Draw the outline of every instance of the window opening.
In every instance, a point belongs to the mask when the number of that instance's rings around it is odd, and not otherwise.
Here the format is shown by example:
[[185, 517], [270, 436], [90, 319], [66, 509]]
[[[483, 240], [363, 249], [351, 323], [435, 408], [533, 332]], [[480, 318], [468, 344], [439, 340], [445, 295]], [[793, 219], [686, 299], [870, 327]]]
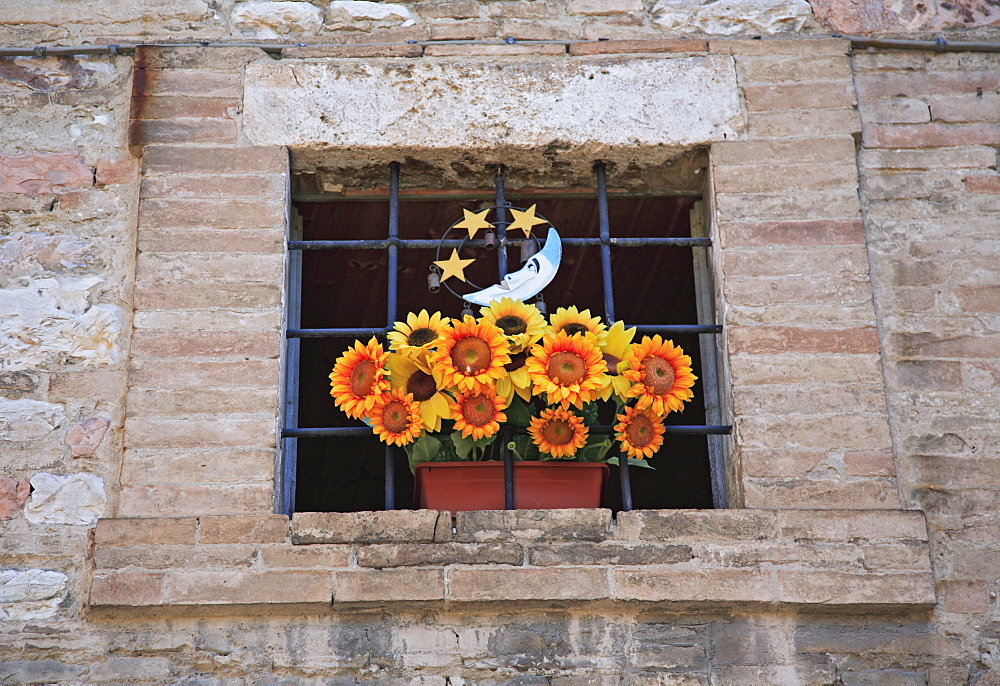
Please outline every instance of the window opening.
[[[347, 418], [334, 407], [327, 377], [337, 357], [356, 339], [384, 338], [402, 312], [426, 309], [457, 317], [462, 304], [450, 296], [428, 295], [427, 270], [438, 246], [461, 248], [461, 237], [441, 242], [441, 235], [470, 205], [469, 200], [400, 200], [400, 164], [391, 164], [388, 201], [342, 200], [297, 203], [288, 246], [289, 260], [285, 427], [282, 431], [284, 464], [278, 469], [283, 511], [352, 511], [411, 506], [413, 479], [401, 450], [380, 443], [368, 427]], [[654, 458], [655, 473], [644, 470], [639, 480], [631, 474], [626, 461], [612, 472], [611, 508], [692, 508], [725, 507], [721, 440], [732, 428], [721, 424], [715, 339], [723, 327], [715, 324], [706, 248], [712, 244], [697, 216], [700, 204], [694, 196], [608, 197], [606, 169], [597, 163], [595, 198], [565, 197], [531, 198], [546, 207], [542, 214], [563, 232], [565, 270], [544, 290], [549, 310], [574, 304], [603, 316], [609, 325], [617, 318], [638, 329], [636, 336], [662, 334], [684, 347], [700, 377], [695, 397], [684, 412], [668, 415], [666, 444]], [[506, 237], [507, 207], [520, 205], [508, 199], [502, 168], [495, 177], [495, 197], [479, 199], [479, 207], [496, 206], [496, 268], [485, 258], [472, 265], [471, 278], [488, 284], [508, 272], [508, 259], [517, 255], [523, 239]], [[506, 455], [508, 508], [514, 507], [511, 480], [512, 456]], [[464, 241], [469, 248], [483, 248], [484, 238]], [[611, 432], [609, 426], [591, 430]]]

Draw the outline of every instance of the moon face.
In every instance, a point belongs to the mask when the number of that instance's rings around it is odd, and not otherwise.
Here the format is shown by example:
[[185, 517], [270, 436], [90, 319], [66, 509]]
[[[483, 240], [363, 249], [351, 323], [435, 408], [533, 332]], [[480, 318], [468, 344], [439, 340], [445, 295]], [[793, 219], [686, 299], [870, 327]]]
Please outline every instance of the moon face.
[[500, 283], [479, 291], [463, 296], [466, 301], [487, 307], [490, 302], [506, 297], [516, 300], [524, 301], [542, 291], [552, 280], [556, 274], [561, 260], [561, 239], [555, 228], [549, 228], [544, 248], [529, 259], [520, 270], [506, 275]]

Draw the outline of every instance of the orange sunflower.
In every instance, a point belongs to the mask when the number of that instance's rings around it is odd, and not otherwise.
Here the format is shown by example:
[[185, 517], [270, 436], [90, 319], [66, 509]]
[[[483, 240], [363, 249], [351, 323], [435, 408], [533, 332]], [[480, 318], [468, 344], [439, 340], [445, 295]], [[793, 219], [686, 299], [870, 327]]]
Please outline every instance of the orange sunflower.
[[580, 334], [600, 346], [604, 344], [607, 334], [607, 329], [598, 316], [591, 317], [589, 309], [581, 311], [575, 306], [567, 308], [559, 308], [549, 317], [553, 333], [564, 332], [571, 336]]
[[635, 328], [626, 329], [623, 322], [617, 321], [608, 329], [606, 341], [601, 348], [604, 360], [608, 367], [607, 379], [599, 394], [600, 400], [608, 400], [614, 392], [619, 398], [625, 399], [632, 384], [622, 373], [625, 366], [621, 363], [628, 355], [636, 330]]
[[625, 413], [617, 415], [618, 423], [614, 426], [614, 430], [623, 450], [627, 453], [628, 458], [643, 459], [651, 457], [662, 446], [665, 429], [662, 418], [654, 414], [649, 410], [641, 410], [636, 406], [625, 408]]
[[633, 346], [625, 361], [628, 367], [622, 374], [634, 384], [627, 394], [629, 398], [638, 398], [637, 405], [639, 409], [651, 408], [654, 413], [661, 417], [672, 411], [683, 411], [683, 402], [693, 399], [692, 388], [697, 377], [692, 374], [691, 358], [683, 353], [682, 349], [656, 335], [652, 338], [645, 336], [639, 344]]
[[422, 433], [423, 425], [419, 404], [413, 401], [413, 395], [400, 388], [387, 392], [377, 398], [370, 414], [370, 422], [374, 432], [382, 442], [392, 445], [401, 446], [411, 443]]
[[377, 398], [389, 389], [389, 382], [386, 376], [386, 353], [381, 344], [372, 337], [366, 346], [357, 340], [353, 347], [349, 347], [342, 356], [338, 358], [329, 377], [331, 381], [331, 393], [337, 406], [341, 408], [349, 417], [357, 419], [367, 415], [371, 410]]
[[542, 411], [538, 417], [533, 417], [527, 430], [533, 442], [541, 452], [549, 454], [552, 458], [572, 458], [580, 448], [584, 447], [589, 432], [582, 419], [567, 409], [557, 408], [550, 408]]
[[443, 385], [447, 388], [456, 387], [461, 393], [474, 393], [507, 375], [503, 365], [510, 364], [509, 345], [500, 329], [488, 321], [477, 322], [467, 314], [462, 322], [453, 321], [451, 327], [446, 327], [437, 341], [437, 349], [429, 355], [431, 363], [440, 374]]
[[459, 394], [455, 402], [450, 404], [451, 412], [451, 418], [455, 421], [454, 428], [462, 433], [463, 438], [471, 438], [475, 440], [491, 437], [500, 429], [500, 423], [506, 421], [506, 415], [502, 412], [508, 405], [506, 399], [497, 396], [496, 390], [490, 386], [484, 386], [481, 390], [472, 392], [468, 394]]
[[526, 364], [536, 394], [545, 393], [547, 404], [559, 404], [565, 409], [571, 404], [579, 409], [586, 403], [594, 400], [603, 383], [607, 368], [599, 348], [590, 340], [582, 336], [572, 336], [564, 332], [545, 336], [540, 344], [534, 346]]
[[539, 340], [545, 332], [546, 326], [544, 318], [536, 307], [518, 300], [505, 297], [498, 301], [491, 302], [489, 306], [481, 309], [483, 320], [491, 322], [501, 329], [511, 345], [511, 353], [518, 353], [528, 348]]
[[[422, 310], [418, 313], [408, 312], [405, 322], [401, 321], [395, 322], [393, 331], [388, 333], [388, 341], [392, 350], [416, 359], [423, 369], [426, 365], [424, 361], [426, 354], [447, 326], [450, 321], [449, 317], [443, 317], [438, 311], [431, 315], [426, 310]], [[429, 373], [429, 368], [423, 370]]]

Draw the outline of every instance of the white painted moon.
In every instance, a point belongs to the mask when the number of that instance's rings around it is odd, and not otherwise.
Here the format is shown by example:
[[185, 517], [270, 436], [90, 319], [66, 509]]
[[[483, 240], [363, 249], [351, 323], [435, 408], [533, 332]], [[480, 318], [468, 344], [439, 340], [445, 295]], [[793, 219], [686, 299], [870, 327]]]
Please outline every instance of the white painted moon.
[[555, 228], [549, 228], [544, 248], [529, 259], [520, 270], [506, 275], [500, 283], [479, 291], [463, 296], [466, 301], [487, 307], [490, 302], [506, 297], [516, 300], [525, 301], [542, 291], [555, 277], [561, 261], [561, 239]]

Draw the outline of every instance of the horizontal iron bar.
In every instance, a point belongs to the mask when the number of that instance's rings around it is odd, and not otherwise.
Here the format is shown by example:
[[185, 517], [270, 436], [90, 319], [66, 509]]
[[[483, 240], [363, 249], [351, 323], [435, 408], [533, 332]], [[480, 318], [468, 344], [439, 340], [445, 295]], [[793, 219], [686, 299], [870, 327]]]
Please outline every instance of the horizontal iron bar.
[[630, 325], [640, 332], [649, 333], [688, 333], [721, 334], [723, 330], [723, 326], [719, 323], [714, 325]]
[[[321, 428], [283, 428], [281, 433], [282, 437], [316, 437], [339, 436], [356, 436], [373, 435], [372, 429], [368, 427], [325, 427]], [[666, 433], [680, 435], [727, 435], [731, 433], [732, 427], [728, 425], [676, 425], [665, 427]], [[596, 434], [614, 434], [613, 426], [589, 426], [589, 432]], [[521, 434], [527, 434], [526, 428], [514, 428], [514, 433]]]
[[[407, 249], [435, 249], [440, 246], [445, 248], [474, 247], [482, 247], [486, 244], [483, 239], [469, 240], [451, 239], [442, 241], [426, 239], [360, 239], [356, 240], [335, 240], [287, 241], [288, 250], [385, 249], [392, 245]], [[711, 246], [711, 238], [677, 237], [647, 237], [645, 238], [609, 238], [609, 245], [620, 247], [672, 246], [676, 247]], [[599, 246], [603, 243], [600, 238], [561, 238], [561, 244], [568, 246]], [[530, 239], [516, 238], [507, 240], [508, 245], [516, 246]]]
[[[286, 338], [346, 338], [364, 336], [382, 336], [392, 329], [386, 328], [360, 328], [356, 329], [343, 328], [287, 329]], [[723, 325], [633, 325], [639, 332], [656, 333], [671, 333], [720, 334], [723, 329]]]

